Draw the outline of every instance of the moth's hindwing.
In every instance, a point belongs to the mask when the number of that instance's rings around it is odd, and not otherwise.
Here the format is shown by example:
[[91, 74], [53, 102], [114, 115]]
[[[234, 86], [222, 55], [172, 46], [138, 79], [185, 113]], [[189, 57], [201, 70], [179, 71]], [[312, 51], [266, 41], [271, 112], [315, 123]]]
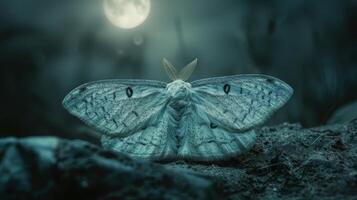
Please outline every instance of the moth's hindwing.
[[103, 135], [102, 139], [102, 143], [103, 147], [114, 150], [120, 152], [128, 154], [133, 158], [143, 159], [148, 160], [169, 160], [177, 158], [177, 150], [176, 139], [172, 133], [170, 129], [172, 125], [171, 117], [167, 111], [160, 113], [156, 118], [155, 125], [146, 127], [127, 137], [113, 137], [109, 135]]
[[181, 143], [178, 155], [181, 158], [198, 161], [212, 161], [226, 159], [236, 156], [250, 149], [255, 142], [256, 138], [255, 130], [251, 130], [244, 132], [231, 132], [219, 124], [215, 124], [210, 121], [204, 110], [200, 107], [192, 105], [190, 115], [184, 115], [183, 119], [185, 123], [181, 126], [181, 130], [184, 136]]

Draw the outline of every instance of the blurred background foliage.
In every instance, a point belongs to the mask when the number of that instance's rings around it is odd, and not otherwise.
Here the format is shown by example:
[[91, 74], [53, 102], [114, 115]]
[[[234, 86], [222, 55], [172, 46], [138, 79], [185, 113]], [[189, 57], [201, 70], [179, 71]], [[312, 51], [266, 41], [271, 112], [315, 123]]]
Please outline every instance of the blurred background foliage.
[[[166, 57], [176, 66], [181, 67], [197, 56], [199, 65], [191, 80], [210, 77], [247, 73], [264, 73], [280, 78], [291, 85], [295, 90], [295, 94], [289, 103], [275, 115], [269, 123], [298, 122], [306, 126], [315, 126], [326, 123], [336, 110], [342, 106], [357, 100], [357, 0], [351, 0], [208, 0], [152, 0], [152, 8], [148, 19], [137, 28], [126, 30], [115, 27], [105, 18], [102, 0], [61, 0], [1, 0], [0, 5], [0, 85], [1, 93], [0, 136], [55, 135], [66, 137], [91, 139], [94, 132], [66, 112], [61, 105], [62, 98], [72, 89], [80, 84], [90, 81], [112, 78], [154, 79], [169, 81], [160, 63], [161, 57]], [[357, 113], [357, 110], [350, 109], [346, 112]]]

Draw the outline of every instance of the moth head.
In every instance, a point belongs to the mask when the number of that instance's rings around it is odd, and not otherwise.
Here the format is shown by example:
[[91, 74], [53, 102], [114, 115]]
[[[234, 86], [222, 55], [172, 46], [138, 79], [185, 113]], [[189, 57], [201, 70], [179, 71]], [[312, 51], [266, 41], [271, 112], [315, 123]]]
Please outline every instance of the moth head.
[[172, 98], [177, 99], [183, 99], [189, 96], [191, 92], [191, 84], [182, 80], [178, 79], [168, 84], [166, 88], [168, 93]]
[[170, 79], [173, 81], [179, 80], [186, 81], [188, 80], [195, 69], [197, 65], [198, 61], [198, 59], [196, 58], [182, 69], [178, 72], [174, 66], [165, 58], [163, 58], [162, 61], [162, 63]]

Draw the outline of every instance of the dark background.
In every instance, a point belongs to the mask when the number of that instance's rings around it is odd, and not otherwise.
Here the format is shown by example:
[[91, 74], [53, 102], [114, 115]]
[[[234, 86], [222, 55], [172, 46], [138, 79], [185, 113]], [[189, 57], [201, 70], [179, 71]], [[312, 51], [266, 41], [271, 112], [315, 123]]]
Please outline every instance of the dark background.
[[[275, 76], [290, 84], [295, 90], [295, 94], [287, 105], [277, 113], [269, 123], [298, 122], [306, 126], [314, 126], [325, 124], [337, 108], [357, 100], [357, 0], [351, 0], [225, 0], [152, 0], [152, 9], [148, 19], [137, 28], [126, 30], [115, 27], [107, 20], [103, 12], [103, 0], [1, 0], [0, 5], [0, 107], [0, 136], [55, 135], [66, 137], [91, 139], [93, 131], [66, 112], [61, 105], [62, 98], [72, 89], [85, 82], [110, 78], [124, 78], [168, 80], [160, 62], [161, 58], [166, 57], [179, 68], [198, 57], [199, 65], [191, 80], [210, 77], [246, 73], [262, 73]], [[349, 110], [352, 114], [357, 111]]]

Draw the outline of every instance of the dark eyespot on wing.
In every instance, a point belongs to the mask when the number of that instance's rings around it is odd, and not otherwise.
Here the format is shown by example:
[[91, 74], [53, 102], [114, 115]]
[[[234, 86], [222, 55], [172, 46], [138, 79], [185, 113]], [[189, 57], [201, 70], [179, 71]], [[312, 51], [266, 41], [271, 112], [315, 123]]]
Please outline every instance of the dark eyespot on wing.
[[126, 94], [129, 98], [132, 97], [133, 93], [133, 91], [131, 87], [127, 87], [126, 90]]
[[86, 89], [87, 91], [87, 87], [86, 86], [82, 86], [84, 87], [79, 88], [79, 92], [81, 93], [85, 91]]
[[275, 82], [275, 80], [271, 78], [267, 78], [266, 81], [269, 83], [274, 84]]
[[216, 124], [212, 123], [210, 123], [210, 128], [213, 129], [217, 128], [218, 126]]
[[230, 91], [231, 86], [229, 84], [225, 84], [223, 88], [224, 91], [227, 95]]
[[139, 115], [136, 111], [132, 111], [133, 114], [137, 117], [139, 117]]

